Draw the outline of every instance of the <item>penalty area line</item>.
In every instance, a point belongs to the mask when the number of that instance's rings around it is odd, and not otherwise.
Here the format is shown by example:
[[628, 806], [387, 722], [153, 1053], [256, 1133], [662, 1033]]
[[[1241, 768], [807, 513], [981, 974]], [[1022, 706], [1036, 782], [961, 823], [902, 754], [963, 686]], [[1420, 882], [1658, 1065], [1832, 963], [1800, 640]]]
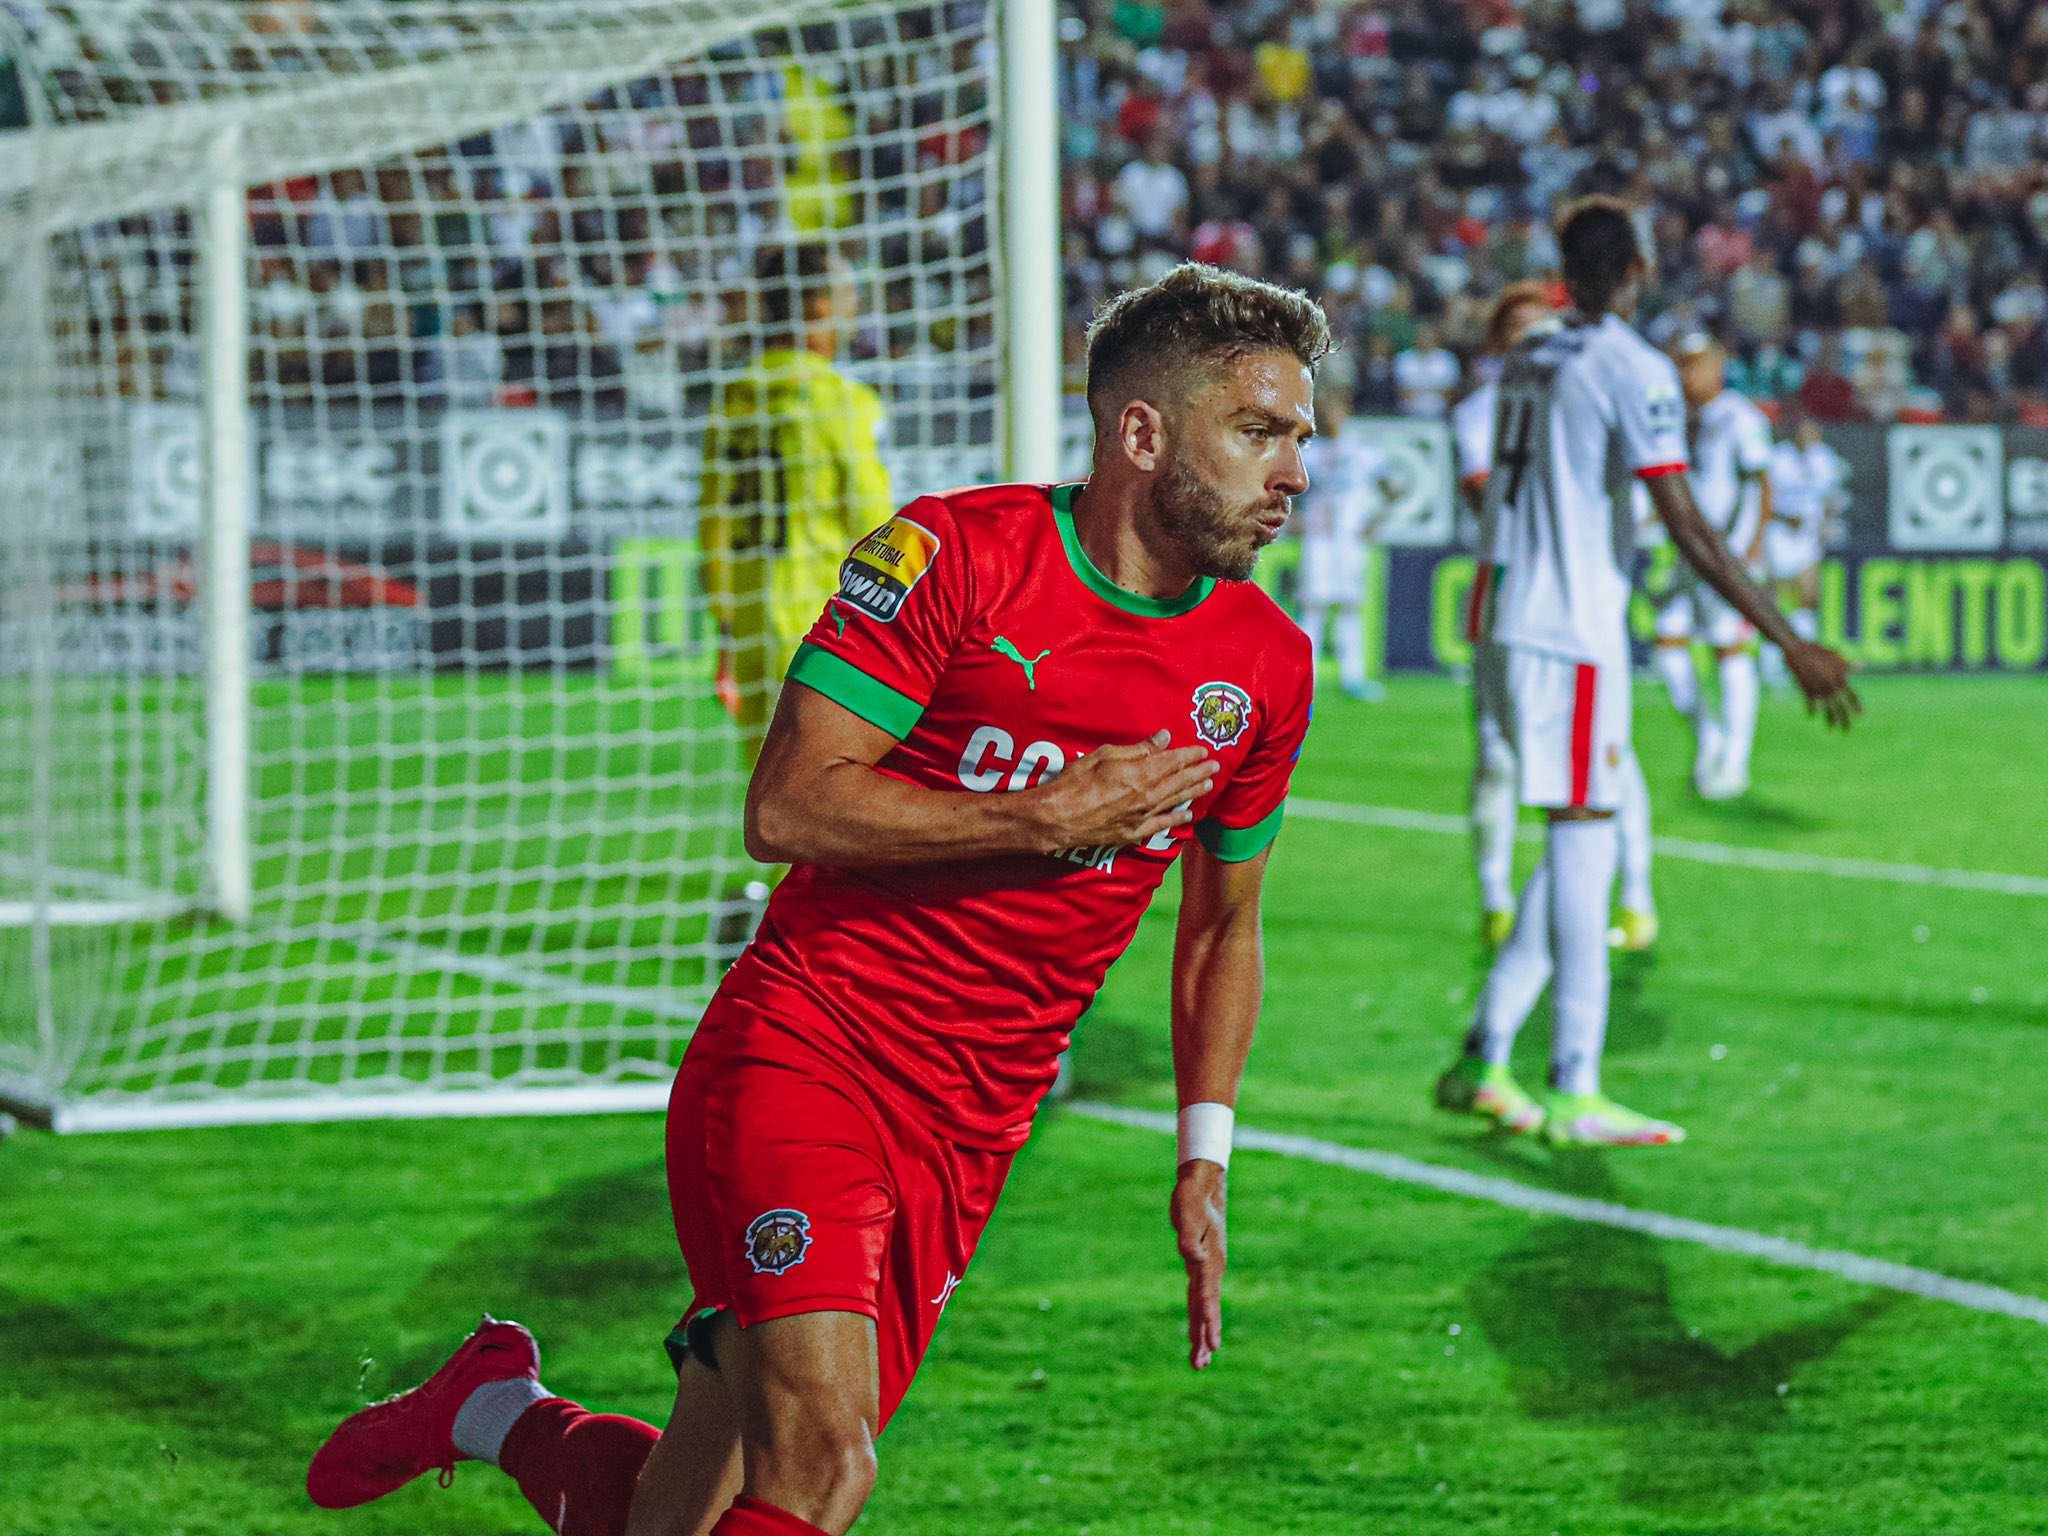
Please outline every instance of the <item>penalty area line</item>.
[[[2008, 1316], [2048, 1326], [2048, 1300], [1847, 1251], [1820, 1249], [1784, 1238], [1561, 1193], [1382, 1152], [1312, 1138], [1239, 1126], [1234, 1137], [1235, 1150], [1260, 1152], [1355, 1171], [1542, 1216], [1555, 1217], [1644, 1234], [1663, 1241], [1684, 1242], [1789, 1268], [1830, 1274], [1852, 1282], [1952, 1304], [1972, 1311]], [[1177, 1131], [1175, 1115], [1088, 1101], [1071, 1101], [1064, 1106], [1069, 1112], [1096, 1121], [1171, 1135]]]
[[[2048, 897], [2048, 877], [1898, 863], [1765, 849], [1748, 845], [1718, 843], [1671, 837], [1652, 837], [1652, 850], [1660, 857], [1705, 864], [1910, 886], [1931, 887], [2030, 897]], [[1471, 835], [1469, 818], [1451, 814], [1291, 797], [1286, 806], [1289, 818], [1463, 837]], [[1518, 834], [1523, 841], [1542, 839], [1542, 829], [1523, 827]]]

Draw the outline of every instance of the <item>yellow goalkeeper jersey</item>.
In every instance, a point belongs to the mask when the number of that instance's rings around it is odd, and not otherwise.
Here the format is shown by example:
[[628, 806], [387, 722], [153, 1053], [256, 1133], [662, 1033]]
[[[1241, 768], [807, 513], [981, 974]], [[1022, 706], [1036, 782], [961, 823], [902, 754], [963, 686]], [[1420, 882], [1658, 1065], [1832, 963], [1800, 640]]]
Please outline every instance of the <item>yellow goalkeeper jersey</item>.
[[883, 425], [883, 402], [872, 388], [847, 378], [814, 352], [773, 348], [722, 390], [704, 439], [699, 531], [705, 589], [714, 614], [738, 641], [766, 641], [764, 648], [793, 650], [837, 587], [839, 567], [854, 542], [893, 513], [889, 476], [877, 449]]

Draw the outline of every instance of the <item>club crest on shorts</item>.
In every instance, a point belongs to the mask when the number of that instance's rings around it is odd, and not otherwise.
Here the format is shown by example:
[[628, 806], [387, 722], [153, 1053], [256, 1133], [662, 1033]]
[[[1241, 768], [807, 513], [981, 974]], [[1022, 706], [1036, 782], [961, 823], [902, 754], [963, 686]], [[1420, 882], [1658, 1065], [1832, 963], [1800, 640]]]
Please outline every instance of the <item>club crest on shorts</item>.
[[1213, 748], [1221, 749], [1231, 746], [1243, 736], [1251, 723], [1253, 708], [1250, 695], [1232, 683], [1218, 681], [1204, 684], [1194, 691], [1191, 716], [1202, 740]]
[[803, 1212], [792, 1209], [774, 1209], [757, 1216], [747, 1227], [743, 1238], [749, 1263], [756, 1273], [780, 1274], [802, 1262], [812, 1242], [809, 1219]]

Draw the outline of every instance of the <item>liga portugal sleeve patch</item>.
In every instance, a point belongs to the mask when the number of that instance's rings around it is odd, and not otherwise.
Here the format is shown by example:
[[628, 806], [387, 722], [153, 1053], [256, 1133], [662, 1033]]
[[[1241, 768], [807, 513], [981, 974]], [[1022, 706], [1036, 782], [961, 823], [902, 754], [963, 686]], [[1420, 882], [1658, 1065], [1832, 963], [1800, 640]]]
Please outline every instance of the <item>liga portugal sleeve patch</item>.
[[906, 598], [927, 573], [942, 542], [937, 535], [912, 519], [898, 515], [866, 536], [841, 565], [839, 598], [870, 617], [883, 622], [893, 621]]

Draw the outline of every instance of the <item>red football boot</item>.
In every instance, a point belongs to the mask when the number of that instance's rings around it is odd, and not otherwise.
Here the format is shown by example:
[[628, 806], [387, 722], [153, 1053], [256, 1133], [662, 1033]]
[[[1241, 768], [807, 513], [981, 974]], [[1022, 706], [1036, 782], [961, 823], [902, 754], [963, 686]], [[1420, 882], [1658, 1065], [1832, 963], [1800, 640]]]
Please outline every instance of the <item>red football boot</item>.
[[314, 1504], [329, 1509], [349, 1508], [378, 1499], [428, 1471], [439, 1470], [443, 1487], [452, 1480], [454, 1464], [461, 1457], [452, 1440], [454, 1418], [473, 1390], [489, 1382], [519, 1377], [538, 1380], [540, 1351], [532, 1334], [520, 1324], [483, 1316], [479, 1326], [432, 1376], [419, 1386], [364, 1408], [343, 1421], [314, 1455], [307, 1474], [307, 1490]]

